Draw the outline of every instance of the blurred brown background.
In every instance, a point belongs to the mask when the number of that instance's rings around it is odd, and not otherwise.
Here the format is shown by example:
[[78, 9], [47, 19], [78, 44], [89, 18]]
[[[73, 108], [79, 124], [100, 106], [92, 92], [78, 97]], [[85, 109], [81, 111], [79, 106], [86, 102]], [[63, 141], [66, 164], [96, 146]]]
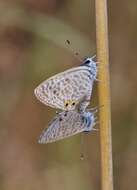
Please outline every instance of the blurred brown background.
[[[95, 16], [94, 1], [88, 0], [22, 0], [11, 0], [5, 1], [0, 0], [0, 148], [1, 152], [0, 157], [0, 190], [36, 190], [40, 189], [53, 190], [83, 190], [100, 189], [100, 162], [99, 139], [99, 132], [89, 134], [85, 139], [85, 161], [80, 161], [80, 135], [56, 143], [44, 145], [38, 145], [37, 140], [41, 132], [55, 114], [55, 110], [45, 106], [38, 102], [34, 96], [33, 91], [36, 86], [45, 79], [54, 74], [79, 64], [79, 60], [73, 55], [79, 51], [79, 58], [96, 54], [95, 24]], [[109, 24], [110, 69], [111, 83], [112, 107], [112, 125], [113, 147], [114, 181], [114, 186], [116, 190], [137, 190], [137, 97], [137, 40], [137, 2], [125, 0], [113, 0], [108, 2]], [[95, 89], [94, 90], [91, 106], [97, 105], [97, 93]], [[70, 47], [65, 42], [68, 38], [71, 42]]]

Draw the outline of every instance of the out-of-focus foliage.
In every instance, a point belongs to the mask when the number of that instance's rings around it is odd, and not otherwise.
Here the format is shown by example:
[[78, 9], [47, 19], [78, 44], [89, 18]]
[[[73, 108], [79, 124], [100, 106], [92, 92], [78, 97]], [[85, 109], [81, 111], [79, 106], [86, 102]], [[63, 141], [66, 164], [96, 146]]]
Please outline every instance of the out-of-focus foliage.
[[[95, 33], [94, 1], [84, 0], [47, 0], [5, 1], [0, 0], [0, 5], [0, 147], [1, 151], [0, 162], [0, 189], [3, 190], [35, 190], [42, 189], [53, 190], [62, 189], [81, 190], [100, 189], [100, 164], [99, 141], [99, 132], [94, 132], [86, 136], [84, 148], [85, 152], [85, 161], [80, 161], [80, 135], [52, 144], [40, 145], [37, 142], [38, 137], [43, 129], [55, 114], [55, 110], [45, 106], [36, 100], [33, 94], [33, 90], [41, 81], [54, 74], [79, 64], [81, 59], [87, 56], [94, 55], [96, 50]], [[108, 1], [109, 21], [110, 63], [111, 69], [112, 118], [113, 151], [114, 171], [114, 181], [115, 189], [120, 190], [137, 189], [136, 174], [137, 168], [136, 164], [137, 160], [137, 131], [136, 127], [137, 119], [137, 103], [136, 98], [137, 90], [136, 85], [137, 81], [137, 77], [136, 73], [137, 67], [136, 61], [137, 57], [136, 53], [137, 45], [136, 41], [137, 35], [136, 18], [137, 20], [136, 1]], [[95, 88], [91, 105], [97, 105], [97, 94]], [[71, 42], [70, 47], [66, 42], [67, 38]], [[78, 59], [74, 56], [77, 51], [79, 53]]]

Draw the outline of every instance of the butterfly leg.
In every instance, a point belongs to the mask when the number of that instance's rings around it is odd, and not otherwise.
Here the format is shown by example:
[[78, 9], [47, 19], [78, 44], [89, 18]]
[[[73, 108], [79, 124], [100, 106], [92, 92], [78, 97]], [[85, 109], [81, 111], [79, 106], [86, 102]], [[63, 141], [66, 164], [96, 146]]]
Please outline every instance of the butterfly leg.
[[84, 135], [85, 134], [81, 133], [81, 140], [80, 138], [81, 144], [81, 150], [80, 159], [83, 160], [84, 160]]
[[[100, 124], [100, 122], [99, 122], [97, 117], [95, 117], [94, 125], [95, 126]], [[94, 127], [93, 128], [94, 131], [99, 131], [99, 129], [97, 129]]]
[[98, 108], [99, 109], [103, 107], [105, 106], [103, 105], [99, 106], [98, 106], [91, 108], [87, 109], [87, 111], [90, 111], [94, 113], [98, 112]]

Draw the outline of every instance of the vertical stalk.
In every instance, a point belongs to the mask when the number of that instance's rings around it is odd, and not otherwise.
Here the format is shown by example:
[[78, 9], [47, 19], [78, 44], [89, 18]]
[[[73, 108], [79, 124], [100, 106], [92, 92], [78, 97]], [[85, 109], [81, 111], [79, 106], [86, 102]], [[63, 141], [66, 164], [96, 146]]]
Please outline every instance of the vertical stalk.
[[100, 106], [104, 105], [104, 107], [103, 108], [99, 110], [100, 132], [101, 155], [101, 178], [102, 190], [113, 190], [113, 182], [112, 161], [112, 154], [111, 133], [111, 117], [110, 102], [110, 98], [109, 77], [109, 61], [108, 40], [108, 36], [107, 15], [107, 0], [95, 0], [96, 18], [96, 30], [97, 50], [97, 56], [100, 68], [98, 73], [99, 79], [100, 81], [98, 86], [99, 96], [99, 102]]

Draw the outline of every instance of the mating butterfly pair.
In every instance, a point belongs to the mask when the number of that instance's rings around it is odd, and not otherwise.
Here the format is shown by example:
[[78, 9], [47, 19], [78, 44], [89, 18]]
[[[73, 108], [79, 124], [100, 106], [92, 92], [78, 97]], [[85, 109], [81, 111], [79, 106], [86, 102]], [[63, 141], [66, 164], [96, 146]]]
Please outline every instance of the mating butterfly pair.
[[96, 123], [95, 110], [91, 111], [87, 109], [88, 104], [89, 105], [92, 92], [93, 84], [96, 79], [97, 73], [97, 65], [93, 58], [86, 58], [80, 66], [65, 71], [61, 73], [55, 75], [46, 80], [37, 87], [34, 92], [37, 98], [43, 103], [53, 108], [59, 109], [64, 111], [57, 114], [53, 120], [49, 124], [48, 129], [44, 130], [39, 139], [38, 143], [49, 143], [66, 138], [81, 132], [88, 132], [94, 129]]

